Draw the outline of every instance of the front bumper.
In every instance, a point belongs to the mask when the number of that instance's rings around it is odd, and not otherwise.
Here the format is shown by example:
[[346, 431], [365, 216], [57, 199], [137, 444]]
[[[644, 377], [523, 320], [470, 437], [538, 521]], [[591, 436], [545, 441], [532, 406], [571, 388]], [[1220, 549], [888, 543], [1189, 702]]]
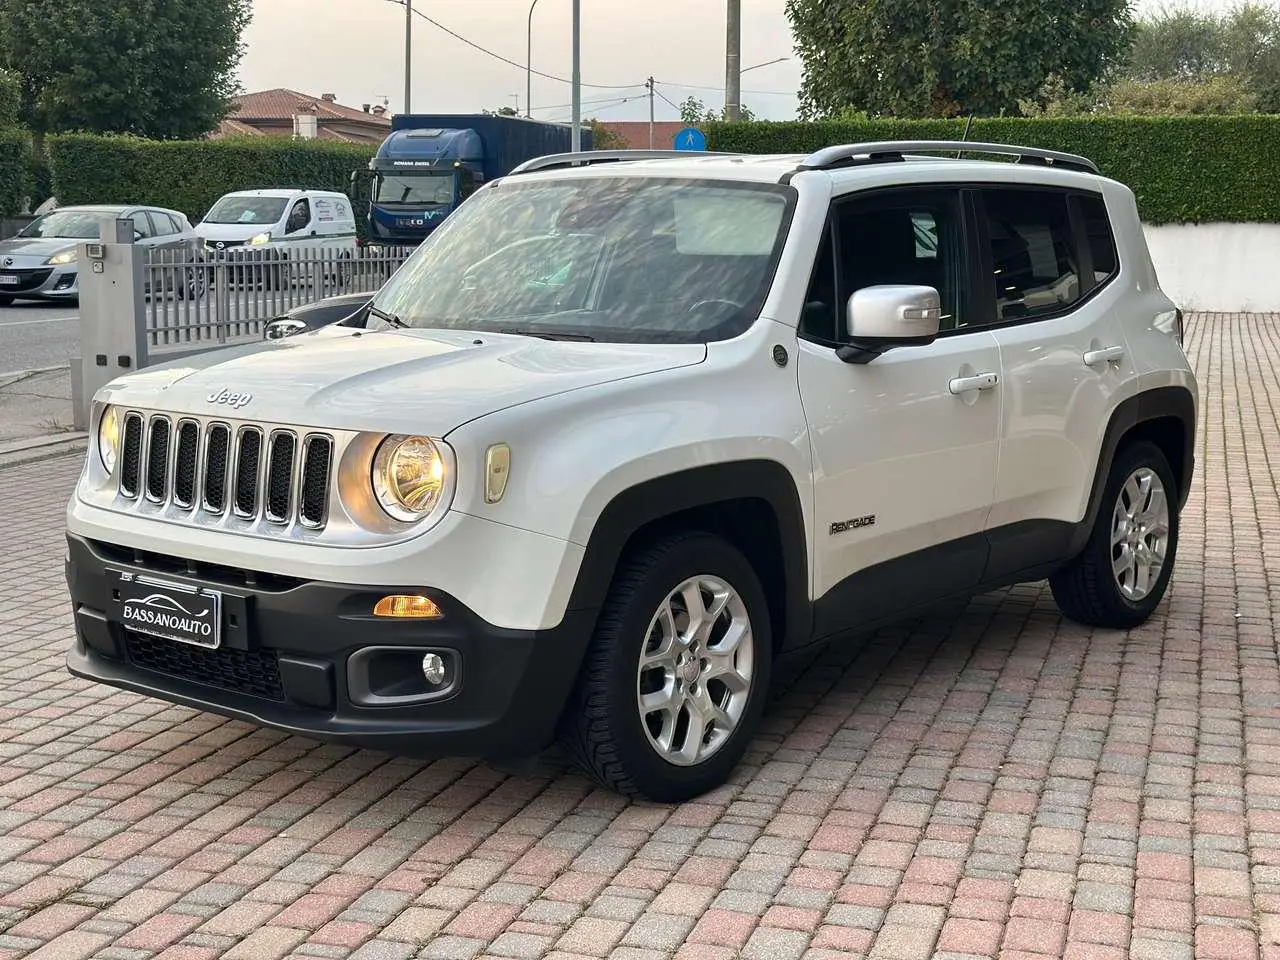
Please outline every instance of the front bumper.
[[[472, 756], [501, 760], [528, 756], [550, 744], [594, 625], [593, 611], [570, 611], [558, 627], [541, 632], [492, 627], [447, 594], [417, 586], [391, 585], [385, 588], [304, 581], [145, 554], [68, 534], [67, 580], [73, 604], [76, 635], [66, 661], [72, 675], [304, 736], [411, 757]], [[223, 640], [218, 651], [150, 638], [123, 627], [115, 586], [122, 570], [223, 591]], [[406, 592], [430, 595], [445, 615], [436, 621], [380, 620], [370, 615], [375, 602], [385, 594]], [[429, 691], [417, 666], [426, 652], [439, 652], [452, 667], [443, 693]], [[403, 696], [400, 700], [373, 705], [380, 693]]]
[[[0, 267], [0, 296], [22, 299], [55, 300], [77, 299], [79, 295], [77, 264], [31, 267]], [[5, 278], [17, 278], [15, 282]]]

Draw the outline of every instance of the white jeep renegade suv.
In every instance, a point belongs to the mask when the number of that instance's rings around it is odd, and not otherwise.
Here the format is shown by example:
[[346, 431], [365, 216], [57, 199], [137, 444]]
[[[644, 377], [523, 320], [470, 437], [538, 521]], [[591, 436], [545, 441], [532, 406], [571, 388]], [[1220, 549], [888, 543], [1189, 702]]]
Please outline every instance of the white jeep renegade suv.
[[1149, 617], [1167, 590], [1192, 471], [1198, 386], [1181, 347], [1181, 314], [1159, 288], [1130, 191], [1080, 157], [1023, 147], [964, 143], [985, 161], [936, 156], [961, 144], [931, 141], [842, 145], [807, 156], [602, 153], [541, 158], [479, 191], [421, 246], [376, 296], [364, 323], [204, 354], [120, 377], [94, 398], [92, 445], [68, 510], [68, 579], [78, 629], [68, 667], [76, 675], [280, 729], [414, 756], [469, 755], [512, 761], [560, 741], [602, 783], [629, 794], [679, 801], [725, 781], [759, 725], [775, 659], [850, 630], [871, 628], [938, 601], [1047, 577], [1064, 614], [1086, 624], [1125, 629]]

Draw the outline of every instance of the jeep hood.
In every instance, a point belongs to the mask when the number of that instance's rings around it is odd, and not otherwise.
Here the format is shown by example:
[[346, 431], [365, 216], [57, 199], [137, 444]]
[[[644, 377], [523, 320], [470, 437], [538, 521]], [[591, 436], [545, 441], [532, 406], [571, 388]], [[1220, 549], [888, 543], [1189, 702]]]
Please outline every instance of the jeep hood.
[[466, 422], [509, 407], [585, 387], [699, 363], [707, 356], [705, 344], [634, 344], [566, 342], [484, 332], [424, 330], [326, 331], [220, 349], [154, 366], [112, 381], [100, 395], [105, 401], [167, 411], [333, 429], [420, 433], [440, 437]]

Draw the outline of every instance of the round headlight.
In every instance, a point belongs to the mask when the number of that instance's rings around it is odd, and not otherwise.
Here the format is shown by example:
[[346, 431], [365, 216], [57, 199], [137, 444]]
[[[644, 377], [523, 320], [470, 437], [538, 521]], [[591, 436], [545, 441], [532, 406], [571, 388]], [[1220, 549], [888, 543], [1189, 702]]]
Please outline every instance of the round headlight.
[[382, 442], [374, 458], [372, 482], [377, 499], [384, 510], [395, 519], [407, 522], [417, 521], [430, 514], [440, 501], [445, 489], [446, 465], [438, 447], [429, 438], [394, 435]]
[[117, 407], [108, 406], [103, 410], [98, 429], [98, 449], [103, 465], [109, 474], [113, 473], [117, 461], [121, 438], [121, 422]]

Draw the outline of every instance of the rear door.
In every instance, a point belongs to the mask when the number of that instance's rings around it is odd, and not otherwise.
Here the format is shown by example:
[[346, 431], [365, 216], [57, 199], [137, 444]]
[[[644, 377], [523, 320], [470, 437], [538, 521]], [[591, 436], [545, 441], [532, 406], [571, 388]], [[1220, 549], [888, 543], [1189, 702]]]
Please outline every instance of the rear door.
[[1120, 319], [1116, 253], [1101, 195], [1078, 190], [1008, 184], [973, 189], [980, 250], [987, 287], [981, 309], [1000, 348], [1004, 403], [1000, 431], [1000, 461], [995, 497], [988, 524], [993, 546], [989, 575], [994, 579], [1050, 559], [1065, 548], [1072, 526], [1084, 517], [1103, 431], [1133, 369]]

